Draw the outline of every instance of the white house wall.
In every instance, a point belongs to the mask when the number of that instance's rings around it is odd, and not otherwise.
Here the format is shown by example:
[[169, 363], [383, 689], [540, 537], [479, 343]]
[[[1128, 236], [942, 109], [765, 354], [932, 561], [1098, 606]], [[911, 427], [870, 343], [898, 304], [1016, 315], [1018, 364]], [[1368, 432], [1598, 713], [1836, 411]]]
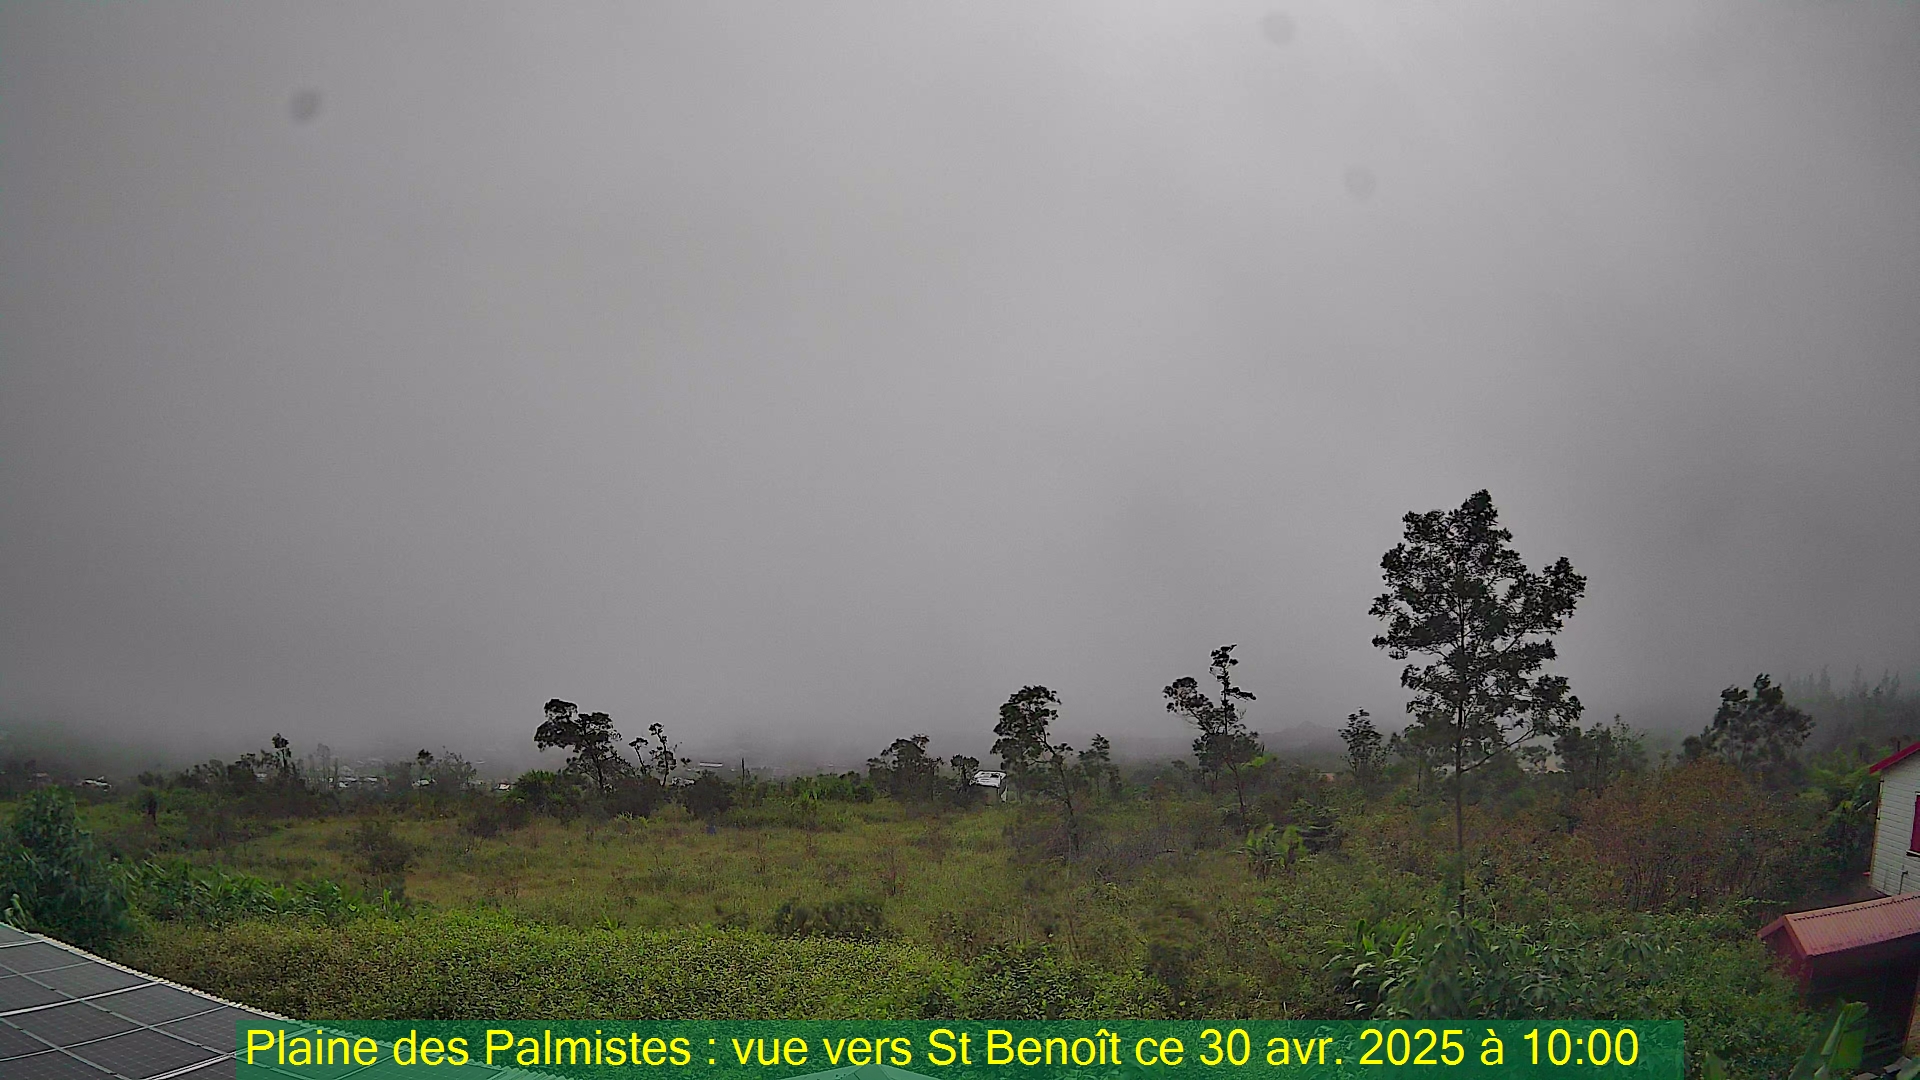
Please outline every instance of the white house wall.
[[1871, 883], [1876, 890], [1889, 895], [1920, 891], [1920, 856], [1909, 855], [1908, 849], [1912, 834], [1916, 795], [1920, 793], [1920, 754], [1916, 754], [1881, 773], [1881, 783], [1871, 875]]

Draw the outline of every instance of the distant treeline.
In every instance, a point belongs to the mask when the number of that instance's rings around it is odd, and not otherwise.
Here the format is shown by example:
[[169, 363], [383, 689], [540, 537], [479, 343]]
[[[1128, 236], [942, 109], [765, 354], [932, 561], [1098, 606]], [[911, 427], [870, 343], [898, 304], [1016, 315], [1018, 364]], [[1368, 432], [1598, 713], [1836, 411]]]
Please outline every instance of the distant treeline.
[[1838, 686], [1824, 667], [1818, 675], [1787, 679], [1785, 688], [1788, 699], [1819, 721], [1812, 745], [1819, 750], [1838, 750], [1871, 760], [1920, 739], [1920, 688], [1905, 687], [1900, 676], [1887, 672], [1870, 684], [1857, 667], [1845, 687]]

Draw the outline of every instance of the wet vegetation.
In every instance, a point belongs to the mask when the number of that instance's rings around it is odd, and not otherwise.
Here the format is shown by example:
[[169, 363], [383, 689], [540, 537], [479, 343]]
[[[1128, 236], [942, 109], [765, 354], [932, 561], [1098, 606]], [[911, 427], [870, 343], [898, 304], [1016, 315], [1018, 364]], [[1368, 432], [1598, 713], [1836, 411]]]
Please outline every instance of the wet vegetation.
[[[777, 778], [693, 770], [661, 723], [627, 741], [611, 716], [550, 700], [529, 735], [571, 755], [564, 769], [524, 773], [507, 792], [484, 790], [458, 754], [422, 752], [370, 783], [345, 784], [325, 756], [296, 759], [288, 739], [237, 760], [142, 776], [126, 790], [67, 792], [18, 762], [0, 882], [7, 920], [73, 940], [173, 979], [288, 1014], [336, 1017], [683, 1017], [1094, 1016], [1684, 1018], [1695, 1068], [1742, 1077], [1785, 1076], [1823, 1025], [1772, 965], [1753, 931], [1781, 910], [1849, 896], [1867, 862], [1875, 788], [1864, 768], [1899, 717], [1883, 688], [1871, 720], [1847, 713], [1847, 736], [1822, 739], [1829, 702], [1788, 695], [1765, 676], [1701, 705], [1701, 728], [1678, 755], [1654, 755], [1628, 724], [1584, 722], [1569, 688], [1539, 671], [1582, 586], [1562, 560], [1537, 575], [1503, 554], [1506, 537], [1478, 496], [1452, 515], [1409, 515], [1409, 543], [1388, 556], [1382, 649], [1434, 660], [1407, 668], [1414, 723], [1388, 735], [1361, 709], [1342, 728], [1348, 759], [1332, 770], [1269, 754], [1240, 707], [1262, 683], [1225, 645], [1212, 652], [1208, 678], [1175, 678], [1163, 704], [1196, 733], [1191, 759], [1132, 763], [1105, 737], [1075, 748], [1055, 733], [1072, 700], [1041, 685], [1016, 689], [991, 726], [1005, 788], [975, 784], [981, 761], [937, 754], [924, 734], [897, 738], [855, 773]], [[1489, 571], [1465, 587], [1480, 621], [1404, 603], [1463, 552]]]

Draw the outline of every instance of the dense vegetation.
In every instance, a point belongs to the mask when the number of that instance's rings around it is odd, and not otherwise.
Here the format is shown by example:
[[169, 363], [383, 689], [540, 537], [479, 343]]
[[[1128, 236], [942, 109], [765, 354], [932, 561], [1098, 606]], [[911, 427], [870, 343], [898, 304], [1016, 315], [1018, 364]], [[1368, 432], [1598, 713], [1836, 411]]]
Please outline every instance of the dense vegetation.
[[[1409, 537], [1376, 610], [1388, 624], [1381, 646], [1401, 656], [1452, 639], [1471, 650], [1527, 649], [1519, 660], [1438, 648], [1429, 667], [1408, 667], [1415, 722], [1386, 736], [1363, 709], [1347, 717], [1348, 763], [1331, 774], [1268, 754], [1239, 703], [1255, 700], [1230, 646], [1213, 651], [1208, 678], [1170, 682], [1164, 705], [1197, 732], [1191, 761], [1123, 766], [1104, 737], [1079, 750], [1055, 736], [1062, 695], [1037, 685], [1013, 692], [992, 731], [1016, 801], [971, 783], [980, 761], [934, 755], [924, 734], [896, 739], [857, 773], [776, 779], [692, 773], [661, 725], [624, 741], [612, 717], [556, 699], [544, 708], [533, 738], [572, 753], [565, 769], [525, 773], [506, 794], [480, 791], [458, 755], [421, 753], [378, 785], [346, 792], [326, 766], [296, 761], [285, 738], [257, 754], [142, 780], [130, 794], [82, 796], [44, 787], [16, 801], [0, 874], [8, 919], [77, 941], [181, 981], [289, 1014], [334, 1017], [1412, 1016], [1683, 1017], [1694, 1053], [1716, 1051], [1734, 1076], [1785, 1076], [1819, 1025], [1774, 969], [1753, 931], [1779, 910], [1839, 896], [1864, 869], [1873, 811], [1867, 742], [1807, 744], [1820, 727], [1764, 676], [1702, 707], [1702, 729], [1678, 759], [1653, 759], [1625, 723], [1580, 724], [1577, 698], [1538, 670], [1581, 585], [1561, 561], [1536, 574], [1502, 554], [1506, 537], [1478, 496], [1453, 515], [1409, 515]], [[1438, 571], [1450, 542], [1479, 552], [1478, 623], [1393, 603]]]

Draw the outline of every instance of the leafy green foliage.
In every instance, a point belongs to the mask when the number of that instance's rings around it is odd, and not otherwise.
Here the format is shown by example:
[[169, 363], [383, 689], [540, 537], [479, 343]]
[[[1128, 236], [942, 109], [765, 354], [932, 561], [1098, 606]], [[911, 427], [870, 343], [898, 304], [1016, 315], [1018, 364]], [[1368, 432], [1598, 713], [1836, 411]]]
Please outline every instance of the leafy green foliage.
[[1813, 729], [1811, 716], [1786, 702], [1784, 689], [1773, 684], [1769, 675], [1761, 674], [1755, 678], [1751, 692], [1733, 685], [1722, 691], [1720, 704], [1711, 722], [1699, 735], [1689, 737], [1682, 746], [1686, 758], [1717, 757], [1757, 776], [1771, 787], [1786, 787], [1799, 780], [1798, 753]]
[[1787, 699], [1816, 718], [1819, 724], [1809, 744], [1815, 749], [1841, 751], [1861, 762], [1870, 762], [1913, 742], [1920, 734], [1920, 692], [1904, 686], [1900, 677], [1889, 672], [1870, 684], [1856, 668], [1846, 688], [1837, 687], [1824, 668], [1817, 677], [1789, 678], [1786, 683]]
[[[1838, 1005], [1823, 1033], [1810, 1044], [1788, 1075], [1788, 1080], [1845, 1080], [1855, 1075], [1861, 1064], [1868, 1028], [1868, 1009], [1864, 1003], [1848, 1002]], [[1727, 1062], [1710, 1051], [1704, 1054], [1703, 1080], [1728, 1080], [1730, 1073]], [[1920, 1075], [1920, 1061], [1909, 1061], [1896, 1075], [1896, 1080], [1911, 1080]]]
[[1808, 774], [1809, 786], [1801, 797], [1810, 801], [1819, 815], [1819, 868], [1828, 883], [1835, 885], [1866, 870], [1871, 858], [1880, 785], [1878, 777], [1869, 772], [1865, 764], [1850, 769], [1814, 766]]
[[1277, 869], [1291, 870], [1306, 851], [1306, 844], [1298, 826], [1290, 824], [1278, 831], [1272, 822], [1250, 831], [1240, 851], [1247, 860], [1249, 868], [1257, 879], [1267, 879]]
[[884, 1018], [919, 1015], [927, 1000], [965, 1000], [963, 971], [915, 946], [824, 937], [777, 938], [748, 930], [588, 930], [524, 923], [494, 914], [453, 912], [396, 920], [371, 917], [329, 927], [306, 921], [249, 922], [220, 932], [177, 923], [159, 926], [127, 956], [128, 962], [219, 995], [290, 1015], [371, 1018], [479, 1018], [513, 1016], [535, 1019], [606, 1015], [640, 1018]]
[[1584, 594], [1586, 583], [1563, 556], [1536, 574], [1509, 545], [1512, 533], [1501, 527], [1489, 493], [1474, 492], [1457, 510], [1406, 514], [1404, 539], [1381, 558], [1387, 590], [1375, 599], [1369, 612], [1387, 625], [1373, 643], [1397, 660], [1424, 654], [1431, 662], [1404, 668], [1401, 683], [1416, 694], [1407, 707], [1420, 726], [1444, 725], [1461, 766], [1469, 769], [1503, 751], [1516, 739], [1553, 734], [1580, 714], [1580, 706], [1562, 677], [1538, 674], [1557, 655], [1553, 640]]
[[1058, 715], [1059, 697], [1045, 686], [1032, 685], [1015, 692], [999, 709], [999, 721], [993, 730], [997, 738], [992, 750], [1023, 793], [1031, 793], [1059, 805], [1065, 820], [1069, 853], [1079, 846], [1079, 820], [1075, 795], [1082, 786], [1084, 774], [1075, 767], [1073, 747], [1065, 742], [1051, 743], [1050, 724]]
[[1553, 640], [1584, 594], [1586, 582], [1563, 556], [1536, 574], [1509, 545], [1513, 535], [1501, 526], [1488, 491], [1473, 494], [1458, 509], [1405, 515], [1403, 540], [1381, 558], [1386, 590], [1373, 601], [1369, 612], [1386, 626], [1372, 643], [1398, 661], [1420, 654], [1428, 661], [1403, 668], [1401, 685], [1414, 692], [1406, 707], [1424, 738], [1415, 745], [1428, 750], [1442, 748], [1453, 773], [1456, 856], [1464, 869], [1465, 773], [1507, 757], [1509, 749], [1531, 738], [1556, 736], [1580, 716], [1581, 705], [1561, 676], [1540, 673], [1557, 654]]
[[651, 774], [644, 774], [622, 777], [601, 802], [607, 814], [646, 818], [671, 801], [669, 789]]
[[137, 908], [149, 918], [215, 927], [250, 918], [298, 917], [333, 922], [369, 914], [393, 915], [399, 910], [391, 896], [369, 902], [329, 881], [298, 882], [292, 885], [273, 884], [252, 875], [233, 873], [215, 868], [198, 867], [183, 861], [149, 861], [132, 868], [127, 875], [128, 892]]
[[1230, 778], [1235, 790], [1237, 810], [1235, 824], [1244, 824], [1248, 818], [1247, 786], [1265, 753], [1257, 733], [1248, 730], [1239, 703], [1254, 700], [1256, 696], [1233, 683], [1232, 670], [1240, 662], [1231, 655], [1237, 645], [1224, 645], [1212, 651], [1209, 672], [1221, 687], [1217, 702], [1202, 691], [1194, 677], [1181, 677], [1163, 689], [1167, 711], [1184, 718], [1199, 730], [1191, 748], [1201, 773], [1211, 784], [1223, 776]]
[[461, 827], [464, 832], [477, 838], [488, 839], [524, 827], [528, 821], [530, 813], [524, 804], [516, 800], [485, 798], [476, 801], [469, 812], [462, 818]]
[[1559, 1018], [1612, 1015], [1635, 984], [1647, 979], [1656, 951], [1643, 935], [1623, 933], [1596, 941], [1571, 923], [1550, 923], [1536, 930], [1498, 926], [1454, 912], [1425, 924], [1358, 922], [1330, 961], [1355, 1013], [1366, 1017], [1427, 1019], [1478, 1016]]
[[477, 771], [475, 766], [459, 754], [444, 749], [437, 757], [422, 750], [421, 754], [426, 756], [425, 768], [421, 771], [424, 778], [429, 781], [428, 792], [434, 796], [443, 798], [470, 791], [477, 786]]
[[6, 922], [98, 951], [109, 948], [130, 930], [126, 893], [107, 857], [94, 844], [90, 834], [79, 827], [71, 794], [62, 789], [36, 790], [17, 806], [0, 853], [0, 905]]
[[605, 712], [581, 714], [576, 704], [553, 698], [544, 707], [545, 719], [536, 730], [534, 741], [537, 749], [560, 748], [573, 751], [566, 767], [592, 779], [600, 794], [608, 793], [620, 775], [631, 770], [631, 765], [620, 753], [617, 746], [620, 735]]
[[795, 799], [854, 803], [872, 803], [877, 793], [873, 785], [856, 773], [838, 774], [826, 774], [796, 777], [787, 782], [788, 793]]
[[1113, 760], [1111, 741], [1104, 735], [1095, 732], [1091, 738], [1088, 748], [1079, 752], [1076, 765], [1080, 785], [1091, 794], [1117, 798], [1121, 795], [1123, 784], [1122, 773]]
[[846, 897], [814, 905], [791, 899], [783, 902], [774, 910], [769, 929], [775, 936], [788, 937], [821, 936], [843, 938], [869, 938], [877, 935], [885, 924], [881, 905], [870, 898], [860, 897]]
[[895, 739], [884, 752], [868, 761], [868, 777], [874, 786], [898, 801], [923, 803], [935, 801], [941, 793], [941, 760], [927, 753], [930, 738], [925, 734], [917, 734], [909, 738]]
[[1553, 750], [1560, 758], [1565, 781], [1576, 789], [1601, 790], [1624, 778], [1645, 772], [1647, 762], [1642, 738], [1616, 715], [1611, 724], [1597, 724], [1586, 730], [1571, 724], [1558, 734], [1553, 743]]
[[1574, 803], [1587, 861], [1605, 871], [1615, 901], [1630, 910], [1705, 909], [1749, 899], [1788, 900], [1815, 884], [1804, 877], [1811, 861], [1809, 845], [1817, 841], [1801, 805], [1774, 797], [1748, 775], [1721, 761], [1696, 761], [1663, 771], [1637, 782], [1617, 785], [1591, 800]]
[[689, 813], [709, 821], [728, 811], [734, 803], [733, 792], [724, 779], [710, 771], [703, 771], [682, 791], [681, 800]]
[[987, 1017], [999, 1019], [1049, 1019], [1154, 1015], [1162, 989], [1145, 970], [1114, 969], [1072, 959], [1050, 944], [1002, 944], [982, 953], [971, 965], [957, 995], [939, 1014], [956, 1017]]
[[573, 776], [546, 770], [529, 770], [516, 778], [505, 798], [511, 802], [525, 808], [528, 812], [547, 815], [563, 820], [568, 820], [580, 813], [585, 801]]
[[361, 819], [349, 835], [348, 844], [356, 867], [372, 887], [396, 898], [404, 897], [406, 871], [413, 863], [416, 853], [413, 847], [397, 835], [390, 819], [380, 817]]
[[678, 755], [679, 743], [669, 741], [662, 723], [656, 722], [649, 726], [649, 736], [638, 736], [630, 743], [641, 758], [644, 766], [663, 787], [669, 783], [675, 771], [690, 764], [690, 759]]
[[1347, 749], [1347, 761], [1350, 773], [1362, 788], [1370, 788], [1379, 782], [1384, 772], [1388, 754], [1382, 734], [1373, 723], [1367, 709], [1360, 709], [1348, 715], [1346, 724], [1341, 728], [1339, 734]]

